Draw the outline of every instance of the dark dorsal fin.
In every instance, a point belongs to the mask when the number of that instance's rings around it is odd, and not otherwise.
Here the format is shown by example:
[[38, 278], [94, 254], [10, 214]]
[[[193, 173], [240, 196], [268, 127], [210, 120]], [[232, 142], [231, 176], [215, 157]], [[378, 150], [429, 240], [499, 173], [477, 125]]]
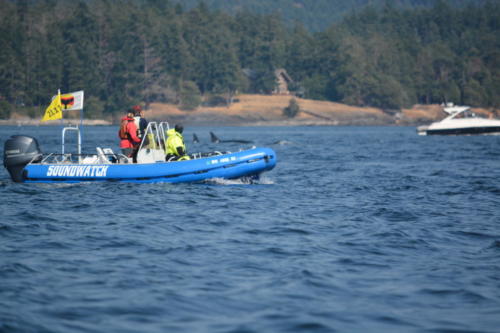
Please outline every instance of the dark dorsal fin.
[[212, 143], [216, 143], [220, 142], [219, 138], [212, 132], [210, 132], [211, 140]]

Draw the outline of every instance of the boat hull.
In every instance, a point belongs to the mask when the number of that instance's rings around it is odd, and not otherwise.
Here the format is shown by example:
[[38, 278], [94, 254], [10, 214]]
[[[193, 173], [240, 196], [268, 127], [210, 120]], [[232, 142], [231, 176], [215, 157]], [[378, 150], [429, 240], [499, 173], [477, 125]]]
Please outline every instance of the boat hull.
[[474, 127], [452, 128], [430, 129], [425, 130], [426, 135], [470, 135], [493, 134], [500, 134], [500, 126], [484, 126], [482, 127]]
[[239, 152], [189, 160], [185, 161], [136, 164], [41, 164], [35, 163], [26, 165], [23, 172], [23, 181], [27, 183], [67, 183], [90, 182], [120, 182], [143, 183], [166, 182], [170, 183], [193, 182], [198, 182], [212, 178], [233, 179], [244, 177], [257, 177], [260, 173], [273, 169], [276, 163], [276, 154], [271, 148], [256, 148]]
[[469, 107], [465, 106], [459, 107], [453, 107], [445, 108], [445, 111], [450, 115], [446, 118], [438, 122], [433, 123], [428, 126], [421, 126], [417, 128], [418, 135], [470, 135], [493, 134], [500, 133], [500, 120], [496, 119], [488, 119], [480, 117], [471, 112]]

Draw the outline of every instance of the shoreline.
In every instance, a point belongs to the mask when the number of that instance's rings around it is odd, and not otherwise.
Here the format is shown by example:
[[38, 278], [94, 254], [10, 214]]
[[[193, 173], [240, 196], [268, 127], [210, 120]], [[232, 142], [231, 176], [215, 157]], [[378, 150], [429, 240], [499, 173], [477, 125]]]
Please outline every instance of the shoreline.
[[[224, 126], [415, 126], [426, 125], [442, 119], [446, 116], [441, 105], [434, 104], [428, 105], [415, 105], [411, 108], [398, 110], [385, 110], [373, 107], [359, 106], [354, 106], [333, 102], [302, 99], [288, 95], [256, 95], [244, 94], [237, 96], [236, 101], [228, 106], [201, 106], [193, 110], [181, 110], [177, 105], [164, 103], [151, 103], [145, 112], [145, 116], [148, 121], [167, 121], [171, 124], [180, 123], [189, 126], [213, 126], [214, 124]], [[41, 122], [41, 118], [34, 119], [18, 114], [13, 114], [9, 120], [0, 120], [0, 125], [19, 126], [52, 126], [61, 124], [60, 120]], [[119, 124], [120, 114], [116, 113], [106, 118], [100, 119], [83, 119], [83, 125], [90, 126], [110, 126]], [[300, 109], [296, 117], [290, 118], [283, 115], [283, 111], [289, 104], [292, 99], [296, 100]], [[475, 112], [485, 116], [494, 117], [500, 114], [498, 109], [470, 108]], [[81, 118], [66, 118], [63, 123], [76, 125], [81, 123]]]
[[[16, 119], [0, 120], [0, 126], [58, 126], [62, 123], [60, 120], [56, 120], [43, 122], [39, 119], [25, 118]], [[114, 125], [113, 122], [102, 119], [94, 119], [90, 120], [83, 120], [83, 125], [88, 126], [101, 126]], [[64, 119], [64, 124], [77, 125], [81, 124], [80, 120], [72, 119]]]
[[[218, 116], [213, 119], [191, 119], [187, 117], [166, 117], [170, 124], [181, 123], [187, 126], [212, 126], [215, 124], [219, 126], [248, 127], [254, 126], [259, 127], [274, 127], [315, 126], [406, 126], [418, 126], [419, 124], [402, 123], [371, 121], [364, 119], [360, 119], [352, 121], [322, 120], [296, 120], [292, 119], [282, 120], [252, 120], [248, 119], [230, 120], [231, 119], [221, 120]], [[37, 119], [28, 119], [24, 120], [12, 119], [7, 120], [0, 120], [0, 126], [61, 126], [61, 121], [54, 121], [42, 122]], [[85, 126], [117, 126], [120, 124], [114, 122], [102, 119], [97, 119], [93, 120], [84, 120], [82, 124], [81, 121], [64, 120], [64, 126], [72, 125], [73, 126], [83, 124]], [[165, 119], [151, 118], [145, 118], [149, 121], [165, 121]]]

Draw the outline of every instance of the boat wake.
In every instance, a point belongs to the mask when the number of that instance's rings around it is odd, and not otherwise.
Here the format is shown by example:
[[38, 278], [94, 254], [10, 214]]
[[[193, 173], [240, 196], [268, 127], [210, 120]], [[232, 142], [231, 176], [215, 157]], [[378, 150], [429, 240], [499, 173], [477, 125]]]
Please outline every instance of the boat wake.
[[211, 178], [204, 181], [204, 183], [208, 184], [217, 185], [269, 185], [274, 184], [274, 181], [267, 177], [263, 176], [262, 176], [258, 179], [257, 179], [253, 177], [244, 177], [236, 179]]
[[279, 145], [283, 146], [286, 145], [290, 145], [295, 144], [291, 141], [284, 140], [280, 140], [273, 143], [275, 145]]
[[274, 180], [273, 180], [270, 178], [266, 176], [261, 176], [259, 180], [258, 179], [258, 184], [266, 185], [270, 185], [274, 184]]

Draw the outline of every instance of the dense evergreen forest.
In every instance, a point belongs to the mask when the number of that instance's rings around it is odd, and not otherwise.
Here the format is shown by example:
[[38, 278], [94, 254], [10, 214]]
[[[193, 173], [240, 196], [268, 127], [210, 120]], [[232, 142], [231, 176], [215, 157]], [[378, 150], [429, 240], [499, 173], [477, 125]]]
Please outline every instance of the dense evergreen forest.
[[[378, 9], [383, 8], [388, 2], [395, 8], [404, 9], [432, 7], [441, 0], [271, 0], [203, 0], [206, 5], [210, 8], [220, 10], [230, 14], [234, 14], [244, 10], [258, 14], [278, 13], [289, 26], [293, 26], [294, 23], [301, 22], [309, 31], [322, 31], [338, 21], [346, 15], [356, 11], [363, 7], [368, 6]], [[470, 4], [482, 4], [489, 0], [448, 0], [447, 3], [454, 7], [463, 7]], [[190, 9], [197, 6], [201, 0], [172, 0], [173, 2], [182, 4], [185, 8]]]
[[475, 106], [500, 107], [500, 6], [497, 1], [457, 8], [442, 0], [430, 8], [404, 9], [388, 6], [369, 6], [358, 12], [352, 13], [322, 32], [311, 32], [299, 23], [290, 28], [278, 14], [257, 14], [244, 10], [232, 14], [210, 9], [203, 3], [189, 9], [165, 0], [119, 1], [99, 0], [71, 2], [61, 0], [17, 1], [0, 0], [0, 118], [6, 118], [14, 111], [34, 112], [46, 106], [59, 87], [64, 92], [85, 90], [87, 117], [98, 117], [120, 111], [133, 103], [170, 102], [189, 109], [202, 102], [228, 100], [237, 93], [271, 93], [276, 85], [275, 70], [283, 67], [294, 81], [290, 88], [296, 93], [306, 98], [328, 100], [355, 105], [369, 105], [391, 110], [419, 103], [439, 103], [446, 99], [453, 102]]

